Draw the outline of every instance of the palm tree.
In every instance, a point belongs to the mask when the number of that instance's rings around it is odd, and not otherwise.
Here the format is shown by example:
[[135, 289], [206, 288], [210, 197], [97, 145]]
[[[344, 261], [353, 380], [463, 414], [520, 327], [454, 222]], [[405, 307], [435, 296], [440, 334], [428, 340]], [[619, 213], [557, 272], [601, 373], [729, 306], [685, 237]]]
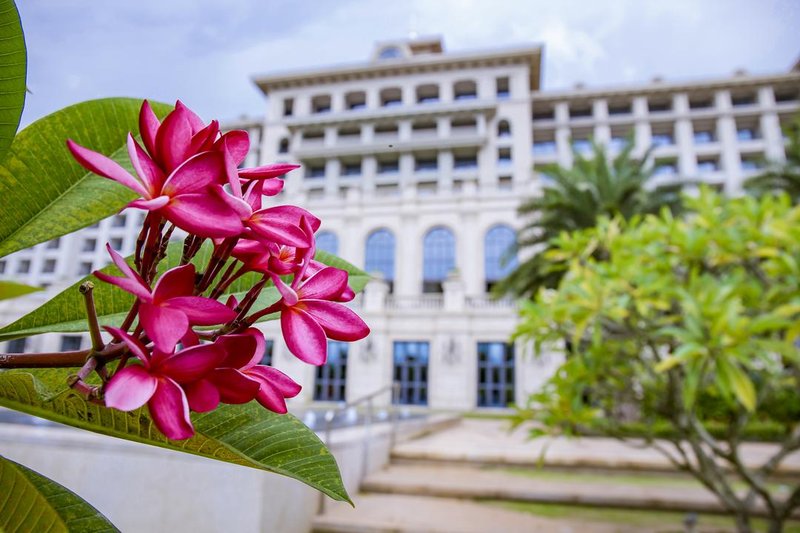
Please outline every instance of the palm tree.
[[789, 142], [785, 149], [786, 160], [782, 162], [772, 162], [763, 173], [748, 180], [745, 184], [745, 188], [750, 192], [758, 196], [776, 191], [784, 191], [790, 195], [794, 203], [800, 202], [800, 115], [784, 129]]
[[654, 170], [646, 163], [650, 150], [641, 159], [632, 157], [633, 144], [630, 139], [620, 153], [610, 160], [604, 146], [593, 142], [591, 156], [586, 157], [574, 150], [574, 162], [571, 169], [553, 164], [541, 169], [552, 180], [544, 186], [543, 194], [529, 199], [520, 206], [518, 212], [530, 221], [518, 232], [517, 249], [532, 249], [536, 253], [496, 286], [495, 294], [512, 294], [531, 297], [542, 287], [556, 287], [566, 266], [546, 260], [541, 252], [547, 250], [549, 241], [564, 231], [568, 232], [594, 226], [601, 215], [622, 216], [627, 219], [635, 215], [656, 212], [664, 205], [675, 211], [680, 205], [680, 185], [651, 188], [645, 186]]

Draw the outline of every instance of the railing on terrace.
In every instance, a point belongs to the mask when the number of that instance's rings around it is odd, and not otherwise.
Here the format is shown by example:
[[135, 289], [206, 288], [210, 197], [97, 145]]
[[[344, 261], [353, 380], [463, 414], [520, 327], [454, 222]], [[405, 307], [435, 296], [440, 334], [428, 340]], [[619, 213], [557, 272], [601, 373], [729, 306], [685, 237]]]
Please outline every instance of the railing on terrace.
[[[331, 447], [331, 435], [333, 427], [333, 422], [337, 416], [362, 405], [366, 406], [363, 425], [363, 435], [361, 443], [361, 467], [358, 484], [360, 487], [369, 471], [369, 453], [372, 440], [372, 425], [375, 418], [374, 405], [375, 399], [391, 391], [391, 427], [389, 435], [389, 450], [394, 447], [397, 437], [400, 385], [399, 381], [385, 386], [355, 400], [343, 404], [336, 408], [326, 411], [325, 415], [324, 442], [327, 447]], [[324, 511], [325, 495], [320, 493], [318, 511], [319, 515]]]
[[441, 309], [443, 306], [443, 294], [423, 294], [419, 295], [402, 296], [392, 295], [387, 298], [386, 305], [387, 309]]
[[510, 298], [506, 298], [496, 299], [489, 296], [468, 296], [466, 299], [466, 307], [472, 309], [512, 309], [515, 305], [515, 301]]

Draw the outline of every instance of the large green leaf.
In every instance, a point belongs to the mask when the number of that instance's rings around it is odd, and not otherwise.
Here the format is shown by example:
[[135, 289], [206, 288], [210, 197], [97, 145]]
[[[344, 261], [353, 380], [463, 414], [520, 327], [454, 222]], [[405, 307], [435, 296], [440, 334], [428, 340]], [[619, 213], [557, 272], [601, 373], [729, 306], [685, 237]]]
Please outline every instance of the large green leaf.
[[11, 299], [42, 290], [41, 288], [22, 284], [11, 281], [0, 281], [0, 300]]
[[[2, 214], [0, 218], [0, 257], [90, 225], [117, 212], [136, 196], [130, 190], [112, 181], [89, 173], [75, 162], [64, 143], [68, 138], [113, 158], [130, 170], [125, 147], [127, 133], [137, 131], [140, 100], [127, 98], [109, 98], [80, 103], [60, 110], [33, 123], [18, 134], [12, 144], [6, 160], [0, 166], [0, 198]], [[168, 105], [153, 103], [153, 110], [161, 117], [171, 109]]]
[[243, 405], [222, 405], [213, 412], [192, 415], [196, 435], [183, 441], [172, 441], [163, 436], [153, 424], [146, 407], [127, 413], [89, 403], [65, 386], [65, 380], [69, 371], [64, 369], [39, 369], [0, 372], [0, 405], [61, 423], [107, 435], [277, 473], [299, 480], [337, 500], [350, 501], [342, 482], [335, 459], [315, 434], [300, 421], [291, 415], [280, 415], [267, 411], [255, 402]]
[[26, 91], [26, 49], [24, 37], [17, 9], [13, 0], [0, 0], [0, 162], [4, 158], [13, 140], [19, 124], [24, 104]]
[[[86, 331], [86, 317], [83, 297], [77, 288], [85, 281], [90, 280], [95, 282], [94, 297], [100, 325], [121, 325], [133, 302], [133, 296], [112, 285], [100, 282], [91, 276], [87, 276], [62, 292], [40, 307], [0, 330], [0, 341], [12, 339], [50, 332], [79, 332]], [[369, 278], [364, 272], [336, 256], [319, 251], [316, 258], [324, 263], [348, 271], [350, 284], [354, 291], [361, 291]], [[174, 242], [169, 245], [167, 257], [159, 266], [160, 272], [179, 263], [183, 244], [179, 242]], [[230, 286], [230, 292], [240, 300], [257, 278], [257, 274], [248, 274]], [[253, 309], [263, 308], [278, 300], [279, 296], [275, 287], [269, 286], [263, 290]], [[211, 252], [210, 245], [204, 247], [193, 260], [198, 265], [205, 265]], [[113, 275], [119, 275], [119, 271], [112, 264], [102, 270]], [[261, 320], [275, 319], [278, 314], [271, 314]]]
[[0, 531], [28, 531], [32, 532], [43, 531], [58, 533], [89, 533], [119, 531], [101, 513], [74, 493], [57, 483], [19, 464], [0, 456]]

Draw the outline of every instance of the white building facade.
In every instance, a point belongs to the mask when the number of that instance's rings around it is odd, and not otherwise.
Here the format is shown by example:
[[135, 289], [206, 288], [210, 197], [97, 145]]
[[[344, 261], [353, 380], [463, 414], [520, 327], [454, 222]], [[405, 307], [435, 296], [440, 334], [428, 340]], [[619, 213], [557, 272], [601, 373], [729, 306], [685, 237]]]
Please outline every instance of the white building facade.
[[[302, 167], [286, 176], [286, 188], [276, 201], [304, 206], [323, 219], [317, 246], [377, 275], [353, 304], [373, 330], [368, 339], [352, 344], [330, 343], [328, 365], [315, 369], [296, 360], [281, 341], [277, 323], [262, 326], [271, 342], [265, 357], [305, 386], [294, 404], [353, 400], [399, 381], [401, 403], [439, 409], [501, 408], [521, 402], [549, 376], [559, 361], [555, 357], [536, 359], [522, 346], [508, 344], [517, 320], [513, 302], [491, 300], [486, 290], [512, 268], [516, 260], [505, 253], [521, 223], [515, 210], [522, 199], [538, 194], [547, 178], [536, 170], [546, 163], [572, 164], [572, 152], [589, 150], [593, 139], [617, 150], [631, 137], [640, 155], [653, 145], [654, 184], [690, 179], [704, 181], [730, 194], [741, 194], [743, 182], [767, 160], [781, 161], [785, 156], [782, 129], [800, 109], [800, 73], [797, 69], [773, 76], [751, 76], [739, 73], [727, 79], [677, 84], [657, 80], [645, 85], [599, 90], [580, 87], [567, 91], [543, 91], [540, 87], [541, 47], [534, 46], [469, 53], [444, 53], [438, 37], [378, 43], [371, 60], [363, 64], [257, 77], [254, 81], [267, 97], [266, 118], [226, 124], [250, 131], [252, 150], [246, 166], [280, 161], [301, 163]], [[133, 252], [140, 214], [127, 212], [86, 229], [0, 260], [0, 277], [60, 288], [107, 262], [102, 246], [107, 241], [124, 253]], [[49, 335], [0, 346], [0, 350], [74, 349], [82, 337]], [[4, 304], [4, 324], [44, 298], [31, 295], [26, 303]]]

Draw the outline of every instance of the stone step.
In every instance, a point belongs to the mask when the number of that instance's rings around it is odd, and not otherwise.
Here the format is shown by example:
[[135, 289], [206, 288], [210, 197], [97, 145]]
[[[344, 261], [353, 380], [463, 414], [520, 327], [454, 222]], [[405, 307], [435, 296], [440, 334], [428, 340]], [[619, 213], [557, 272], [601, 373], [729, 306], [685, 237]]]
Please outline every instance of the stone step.
[[[437, 464], [491, 466], [510, 466], [536, 468], [542, 466], [559, 469], [583, 469], [614, 472], [623, 471], [674, 472], [675, 468], [666, 458], [653, 448], [631, 446], [609, 438], [568, 438], [564, 437], [528, 439], [525, 428], [509, 432], [509, 423], [501, 421], [464, 419], [462, 423], [447, 430], [414, 440], [401, 443], [394, 448], [391, 455], [392, 462], [399, 464]], [[745, 464], [752, 467], [762, 465], [776, 453], [777, 446], [767, 443], [744, 443], [741, 451]], [[800, 452], [794, 452], [785, 458], [776, 472], [775, 477], [795, 480], [800, 479]]]
[[391, 465], [385, 469], [369, 475], [362, 484], [361, 492], [380, 494], [395, 494], [481, 500], [499, 500], [589, 506], [598, 507], [686, 512], [725, 513], [715, 496], [690, 478], [665, 477], [663, 484], [659, 480], [643, 479], [641, 483], [632, 482], [630, 475], [615, 481], [614, 476], [597, 477], [576, 476], [572, 481], [569, 474], [537, 478], [535, 473], [522, 473], [491, 469], [458, 466], [402, 465]]
[[354, 497], [355, 508], [339, 503], [327, 505], [324, 513], [313, 521], [313, 531], [320, 533], [379, 533], [396, 532], [459, 533], [483, 533], [492, 532], [515, 533], [545, 532], [568, 533], [630, 533], [643, 531], [639, 528], [630, 528], [616, 524], [601, 524], [575, 520], [545, 518], [464, 500], [407, 495], [359, 494]]

